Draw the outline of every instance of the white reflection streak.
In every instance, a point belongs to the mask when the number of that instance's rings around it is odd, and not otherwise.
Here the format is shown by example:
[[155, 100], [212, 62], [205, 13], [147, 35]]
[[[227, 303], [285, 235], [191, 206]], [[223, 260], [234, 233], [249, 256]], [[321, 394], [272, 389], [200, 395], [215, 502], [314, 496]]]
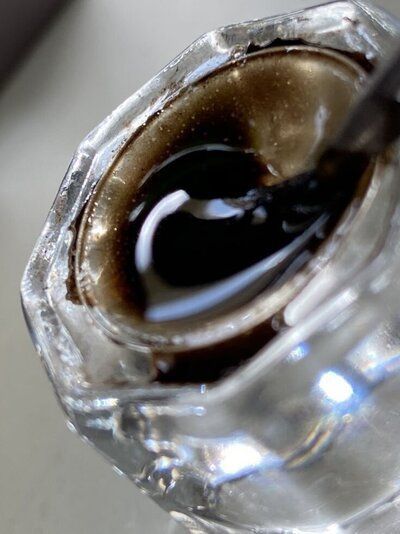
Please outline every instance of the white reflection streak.
[[320, 105], [317, 112], [315, 116], [314, 124], [315, 128], [315, 138], [314, 149], [317, 149], [321, 142], [324, 137], [325, 128], [327, 120], [329, 116], [329, 113], [326, 107], [322, 105]]
[[139, 271], [144, 272], [151, 266], [153, 240], [154, 234], [160, 222], [167, 216], [173, 213], [183, 204], [189, 199], [189, 195], [183, 190], [179, 190], [163, 198], [154, 208], [146, 219], [143, 225], [137, 242], [135, 254], [136, 264]]
[[233, 206], [227, 203], [226, 199], [221, 199], [201, 200], [193, 199], [189, 201], [187, 208], [190, 208], [190, 213], [196, 217], [205, 220], [225, 219], [239, 216], [244, 213], [242, 208]]
[[[246, 269], [226, 279], [221, 282], [217, 282], [193, 291], [190, 296], [181, 297], [178, 291], [177, 297], [165, 303], [157, 303], [149, 308], [146, 316], [148, 320], [157, 321], [163, 321], [169, 318], [178, 319], [185, 317], [195, 309], [199, 313], [228, 299], [238, 294], [252, 284], [258, 284], [261, 288], [268, 278], [273, 276], [279, 266], [296, 252], [317, 230], [326, 220], [326, 216], [322, 216], [305, 231], [305, 232], [284, 248], [278, 252], [266, 258]], [[150, 230], [154, 232], [155, 229], [152, 224]], [[142, 238], [143, 230], [139, 238]], [[144, 242], [143, 247], [147, 245]], [[178, 191], [185, 194], [183, 191]], [[151, 249], [147, 252], [150, 253]]]
[[344, 377], [333, 371], [328, 371], [323, 374], [319, 381], [319, 387], [323, 392], [328, 399], [334, 402], [339, 403], [346, 402], [353, 396], [354, 392], [353, 388], [351, 385]]

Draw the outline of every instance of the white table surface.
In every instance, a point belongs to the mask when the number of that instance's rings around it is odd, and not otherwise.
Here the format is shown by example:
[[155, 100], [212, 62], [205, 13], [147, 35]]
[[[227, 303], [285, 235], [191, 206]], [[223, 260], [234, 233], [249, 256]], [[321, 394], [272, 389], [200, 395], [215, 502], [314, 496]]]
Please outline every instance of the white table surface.
[[[28, 336], [20, 309], [18, 291], [22, 272], [74, 150], [84, 136], [114, 108], [160, 69], [181, 50], [203, 32], [228, 23], [275, 14], [316, 4], [317, 0], [96, 0], [76, 0], [67, 7], [47, 32], [0, 94], [0, 237], [1, 241], [0, 366], [0, 534], [176, 534], [184, 532], [169, 517], [125, 479], [118, 477], [102, 458], [68, 431], [48, 380]], [[400, 0], [380, 0], [380, 4], [400, 16]]]

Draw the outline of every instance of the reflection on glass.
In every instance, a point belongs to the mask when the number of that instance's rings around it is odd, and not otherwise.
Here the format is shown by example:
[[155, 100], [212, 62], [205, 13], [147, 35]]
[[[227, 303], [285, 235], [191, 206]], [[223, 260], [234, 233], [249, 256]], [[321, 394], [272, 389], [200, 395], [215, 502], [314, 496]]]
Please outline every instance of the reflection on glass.
[[333, 371], [326, 371], [321, 377], [319, 381], [319, 387], [323, 392], [327, 399], [333, 402], [340, 403], [345, 402], [350, 400], [354, 393], [352, 385], [341, 375]]

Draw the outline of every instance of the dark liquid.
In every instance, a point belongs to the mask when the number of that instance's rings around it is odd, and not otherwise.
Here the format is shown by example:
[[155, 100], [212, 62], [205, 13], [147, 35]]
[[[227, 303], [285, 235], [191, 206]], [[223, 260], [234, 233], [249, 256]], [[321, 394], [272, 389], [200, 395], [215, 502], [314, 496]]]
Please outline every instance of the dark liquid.
[[[80, 268], [82, 276], [81, 290], [89, 304], [101, 308], [109, 318], [138, 331], [146, 344], [149, 336], [158, 381], [173, 383], [214, 381], [250, 358], [276, 335], [276, 326], [288, 301], [312, 275], [313, 267], [303, 270], [304, 276], [277, 299], [271, 310], [256, 316], [251, 305], [264, 290], [273, 293], [305, 265], [336, 224], [353, 196], [366, 162], [355, 165], [352, 157], [343, 160], [339, 171], [330, 176], [328, 168], [325, 178], [311, 173], [276, 185], [315, 163], [316, 154], [339, 128], [358, 90], [360, 71], [350, 63], [322, 50], [290, 46], [304, 43], [275, 41], [266, 52], [252, 46], [245, 60], [227, 65], [191, 86], [148, 121], [129, 143], [114, 167], [100, 182], [86, 210], [84, 224], [80, 229]], [[234, 312], [236, 329], [232, 328], [229, 312]], [[185, 342], [193, 332], [195, 341]], [[215, 336], [219, 324], [224, 328]]]
[[351, 199], [365, 164], [364, 159], [354, 167], [354, 158], [343, 163], [340, 176], [328, 179], [310, 173], [274, 186], [264, 186], [267, 170], [254, 153], [222, 145], [205, 145], [186, 150], [170, 158], [153, 172], [140, 191], [139, 201], [131, 215], [123, 244], [128, 261], [126, 266], [128, 275], [139, 290], [136, 304], [147, 321], [161, 322], [186, 319], [232, 308], [248, 301], [262, 291], [281, 282], [306, 262], [338, 219]]

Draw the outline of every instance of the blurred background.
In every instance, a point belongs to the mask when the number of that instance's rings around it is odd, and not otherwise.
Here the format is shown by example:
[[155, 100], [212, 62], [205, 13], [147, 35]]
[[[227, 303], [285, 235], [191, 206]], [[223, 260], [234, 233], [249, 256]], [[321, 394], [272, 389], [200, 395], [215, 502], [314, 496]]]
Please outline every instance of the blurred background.
[[[169, 517], [125, 479], [119, 477], [103, 459], [68, 430], [44, 371], [30, 341], [20, 310], [19, 285], [24, 268], [75, 148], [86, 134], [120, 103], [151, 77], [199, 35], [215, 27], [247, 19], [269, 16], [321, 3], [316, 0], [81, 0], [0, 0], [0, 237], [1, 241], [0, 364], [0, 534], [143, 534], [182, 534]], [[400, 0], [379, 0], [378, 4], [400, 17]]]

